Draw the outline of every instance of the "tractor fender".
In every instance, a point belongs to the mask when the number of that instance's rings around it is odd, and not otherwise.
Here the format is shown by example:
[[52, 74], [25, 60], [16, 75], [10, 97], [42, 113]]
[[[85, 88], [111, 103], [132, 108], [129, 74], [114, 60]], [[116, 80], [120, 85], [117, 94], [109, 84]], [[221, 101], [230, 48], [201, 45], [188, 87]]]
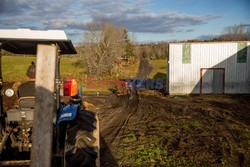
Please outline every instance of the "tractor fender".
[[57, 124], [58, 126], [60, 122], [69, 121], [71, 121], [75, 119], [79, 105], [69, 105], [65, 106], [60, 112], [57, 120]]

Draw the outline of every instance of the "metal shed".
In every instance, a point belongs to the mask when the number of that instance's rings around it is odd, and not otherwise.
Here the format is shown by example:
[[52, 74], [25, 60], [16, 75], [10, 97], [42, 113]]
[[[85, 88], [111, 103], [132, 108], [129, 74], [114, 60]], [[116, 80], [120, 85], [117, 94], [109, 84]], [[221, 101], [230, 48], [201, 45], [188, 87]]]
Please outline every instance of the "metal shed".
[[169, 43], [169, 59], [168, 82], [168, 86], [169, 94], [198, 94], [202, 93], [207, 94], [250, 94], [250, 41], [240, 41], [238, 42], [213, 42], [191, 43]]

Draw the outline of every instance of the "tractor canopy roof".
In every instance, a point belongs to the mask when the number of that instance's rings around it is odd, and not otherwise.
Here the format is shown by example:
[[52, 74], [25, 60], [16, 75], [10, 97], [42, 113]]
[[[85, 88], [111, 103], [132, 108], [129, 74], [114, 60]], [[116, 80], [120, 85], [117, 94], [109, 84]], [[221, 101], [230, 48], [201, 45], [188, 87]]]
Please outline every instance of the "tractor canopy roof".
[[59, 46], [60, 50], [60, 54], [76, 54], [76, 51], [71, 41], [67, 37], [64, 31], [60, 30], [52, 30], [42, 31], [38, 30], [22, 29], [10, 30], [4, 29], [6, 30], [0, 30], [0, 48], [15, 54], [31, 54], [36, 55], [37, 45], [40, 44], [56, 44]]

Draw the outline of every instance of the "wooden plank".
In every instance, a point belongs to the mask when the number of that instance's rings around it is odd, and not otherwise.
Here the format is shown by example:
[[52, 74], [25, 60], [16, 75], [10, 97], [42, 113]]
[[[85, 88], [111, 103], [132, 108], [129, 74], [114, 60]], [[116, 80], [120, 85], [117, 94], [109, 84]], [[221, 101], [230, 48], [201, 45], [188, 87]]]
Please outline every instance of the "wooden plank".
[[19, 160], [13, 161], [15, 160], [11, 161], [0, 161], [0, 166], [11, 166], [9, 167], [17, 166], [21, 166], [22, 167], [31, 165], [30, 164], [30, 160]]
[[31, 158], [31, 167], [50, 167], [51, 163], [52, 147], [53, 123], [53, 115], [55, 103], [54, 95], [55, 81], [56, 60], [57, 50], [57, 46], [53, 45], [38, 45], [37, 50], [37, 58], [36, 77], [35, 86], [36, 90], [35, 95], [35, 106], [34, 119], [32, 139]]
[[94, 142], [95, 148], [95, 152], [97, 152], [98, 158], [97, 156], [96, 163], [96, 167], [100, 167], [100, 134], [99, 123], [99, 119], [97, 114], [97, 112], [95, 117], [97, 121], [96, 124], [96, 129], [93, 134], [93, 135], [96, 139], [95, 144]]

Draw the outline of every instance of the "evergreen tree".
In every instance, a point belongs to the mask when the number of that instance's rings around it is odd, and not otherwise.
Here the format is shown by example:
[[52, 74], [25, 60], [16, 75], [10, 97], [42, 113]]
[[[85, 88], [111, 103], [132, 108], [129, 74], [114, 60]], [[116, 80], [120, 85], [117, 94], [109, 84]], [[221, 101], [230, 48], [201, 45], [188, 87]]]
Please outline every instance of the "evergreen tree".
[[134, 47], [129, 38], [128, 32], [125, 28], [124, 30], [124, 34], [125, 48], [125, 54], [123, 56], [124, 59], [127, 59], [134, 56]]

